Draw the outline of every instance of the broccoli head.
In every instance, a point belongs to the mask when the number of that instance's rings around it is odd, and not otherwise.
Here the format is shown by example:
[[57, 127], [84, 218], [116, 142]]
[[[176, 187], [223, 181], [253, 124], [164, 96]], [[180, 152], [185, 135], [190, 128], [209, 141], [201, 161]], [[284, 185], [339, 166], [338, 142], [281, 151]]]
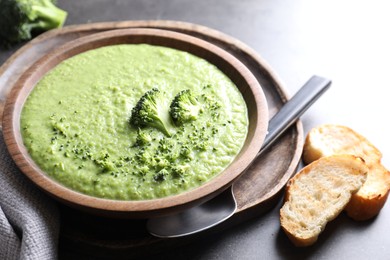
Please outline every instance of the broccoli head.
[[190, 166], [188, 165], [174, 165], [172, 168], [172, 173], [174, 177], [185, 177], [185, 175], [187, 175], [190, 168]]
[[33, 33], [40, 33], [52, 29], [62, 27], [67, 17], [67, 12], [59, 8], [50, 0], [0, 0], [0, 44], [4, 46], [8, 46], [12, 44], [31, 39]]
[[137, 147], [141, 147], [150, 144], [152, 142], [152, 138], [149, 133], [146, 132], [141, 130], [142, 129], [138, 129], [138, 131], [136, 141], [134, 145], [132, 146]]
[[169, 175], [169, 171], [167, 169], [163, 168], [163, 169], [159, 171], [156, 174], [155, 172], [154, 178], [153, 176], [154, 181], [158, 182], [162, 182], [162, 181], [166, 180]]
[[137, 127], [144, 127], [148, 126], [153, 127], [161, 131], [168, 136], [170, 136], [169, 125], [169, 116], [164, 109], [161, 98], [162, 97], [161, 93], [158, 88], [153, 88], [145, 93], [140, 99], [132, 110], [130, 121], [129, 121], [132, 126]]
[[180, 125], [186, 122], [192, 121], [197, 119], [199, 115], [202, 111], [201, 105], [190, 89], [186, 89], [179, 92], [175, 97], [172, 102], [170, 106], [170, 115], [172, 119], [176, 124]]

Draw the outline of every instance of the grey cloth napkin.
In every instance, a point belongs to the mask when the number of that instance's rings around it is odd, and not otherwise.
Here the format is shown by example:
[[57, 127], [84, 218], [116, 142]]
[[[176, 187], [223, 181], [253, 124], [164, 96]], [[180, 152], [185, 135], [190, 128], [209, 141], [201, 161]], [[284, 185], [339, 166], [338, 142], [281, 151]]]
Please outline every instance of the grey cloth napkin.
[[1, 132], [0, 133], [0, 232], [0, 259], [37, 259], [41, 260], [50, 259], [57, 259], [57, 251], [59, 228], [59, 214], [57, 206], [55, 202], [40, 190], [26, 177], [20, 172], [14, 163], [7, 150]]

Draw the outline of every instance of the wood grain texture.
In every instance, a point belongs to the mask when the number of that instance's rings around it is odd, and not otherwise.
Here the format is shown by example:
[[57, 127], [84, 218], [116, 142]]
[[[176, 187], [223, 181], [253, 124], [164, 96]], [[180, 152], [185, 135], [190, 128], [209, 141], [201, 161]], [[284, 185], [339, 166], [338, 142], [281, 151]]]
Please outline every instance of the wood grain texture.
[[[259, 215], [273, 207], [280, 197], [283, 188], [287, 181], [294, 173], [299, 163], [303, 144], [303, 131], [301, 122], [297, 122], [272, 147], [247, 170], [245, 174], [234, 183], [234, 193], [238, 203], [238, 209], [232, 218], [207, 232], [185, 238], [164, 240], [152, 237], [146, 233], [143, 220], [128, 221], [98, 217], [73, 209], [61, 204], [62, 223], [60, 244], [61, 254], [65, 256], [92, 256], [126, 258], [137, 257], [150, 254], [152, 248], [154, 253], [160, 250], [181, 245], [213, 232], [217, 232]], [[221, 47], [235, 56], [250, 69], [260, 83], [266, 96], [269, 109], [269, 117], [273, 116], [288, 98], [283, 88], [280, 80], [259, 54], [238, 40], [215, 30], [202, 26], [187, 23], [171, 21], [124, 21], [70, 26], [60, 30], [56, 30], [45, 33], [28, 43], [13, 55], [0, 69], [0, 100], [4, 101], [10, 90], [8, 86], [13, 86], [19, 76], [33, 63], [49, 51], [57, 48], [68, 41], [107, 30], [129, 28], [153, 28], [170, 30], [185, 33], [208, 41]]]

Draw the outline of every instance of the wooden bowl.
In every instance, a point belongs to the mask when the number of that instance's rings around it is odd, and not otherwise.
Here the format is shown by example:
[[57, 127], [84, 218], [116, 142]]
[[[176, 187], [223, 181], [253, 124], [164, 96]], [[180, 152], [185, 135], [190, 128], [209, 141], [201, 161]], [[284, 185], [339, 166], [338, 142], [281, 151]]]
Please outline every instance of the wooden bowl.
[[[183, 34], [170, 31], [155, 29], [124, 29], [99, 33], [74, 40], [47, 54], [33, 65], [18, 79], [6, 101], [3, 118], [3, 134], [8, 149], [14, 161], [24, 174], [43, 190], [58, 200], [71, 206], [94, 214], [111, 217], [134, 218], [147, 218], [169, 214], [183, 210], [201, 203], [217, 195], [227, 188], [240, 176], [257, 154], [261, 147], [268, 127], [268, 112], [267, 103], [261, 87], [256, 79], [248, 69], [237, 59], [229, 53], [214, 45], [200, 39]], [[242, 93], [248, 108], [249, 122], [249, 128], [247, 138], [241, 151], [227, 169], [199, 187], [180, 194], [157, 199], [136, 201], [126, 201], [97, 198], [74, 191], [64, 186], [51, 178], [42, 171], [30, 157], [24, 145], [20, 131], [20, 116], [24, 102], [37, 83], [45, 74], [62, 61], [80, 53], [93, 49], [105, 46], [125, 43], [130, 44], [144, 43], [168, 47], [188, 52], [204, 59], [215, 65], [233, 81]]]

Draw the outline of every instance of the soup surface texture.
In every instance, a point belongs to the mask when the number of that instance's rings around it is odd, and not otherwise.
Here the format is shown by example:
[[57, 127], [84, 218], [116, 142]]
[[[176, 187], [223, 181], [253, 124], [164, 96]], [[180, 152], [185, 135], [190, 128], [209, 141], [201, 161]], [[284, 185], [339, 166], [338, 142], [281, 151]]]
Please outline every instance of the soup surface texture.
[[[239, 152], [246, 138], [248, 127], [248, 118], [246, 104], [240, 92], [230, 79], [213, 65], [202, 59], [188, 53], [164, 47], [144, 44], [125, 44], [99, 48], [79, 54], [60, 63], [40, 80], [26, 101], [21, 116], [21, 129], [24, 143], [30, 155], [39, 167], [51, 177], [66, 186], [79, 192], [98, 197], [121, 200], [139, 200], [159, 198], [176, 194], [197, 187], [223, 171], [232, 161]], [[157, 106], [165, 118], [168, 133], [151, 126], [135, 126], [130, 123], [134, 108], [144, 94], [153, 89], [158, 89], [160, 95]], [[170, 106], [176, 95], [183, 90], [190, 90], [196, 100], [197, 112], [192, 119], [180, 124], [175, 123], [170, 116]]]

